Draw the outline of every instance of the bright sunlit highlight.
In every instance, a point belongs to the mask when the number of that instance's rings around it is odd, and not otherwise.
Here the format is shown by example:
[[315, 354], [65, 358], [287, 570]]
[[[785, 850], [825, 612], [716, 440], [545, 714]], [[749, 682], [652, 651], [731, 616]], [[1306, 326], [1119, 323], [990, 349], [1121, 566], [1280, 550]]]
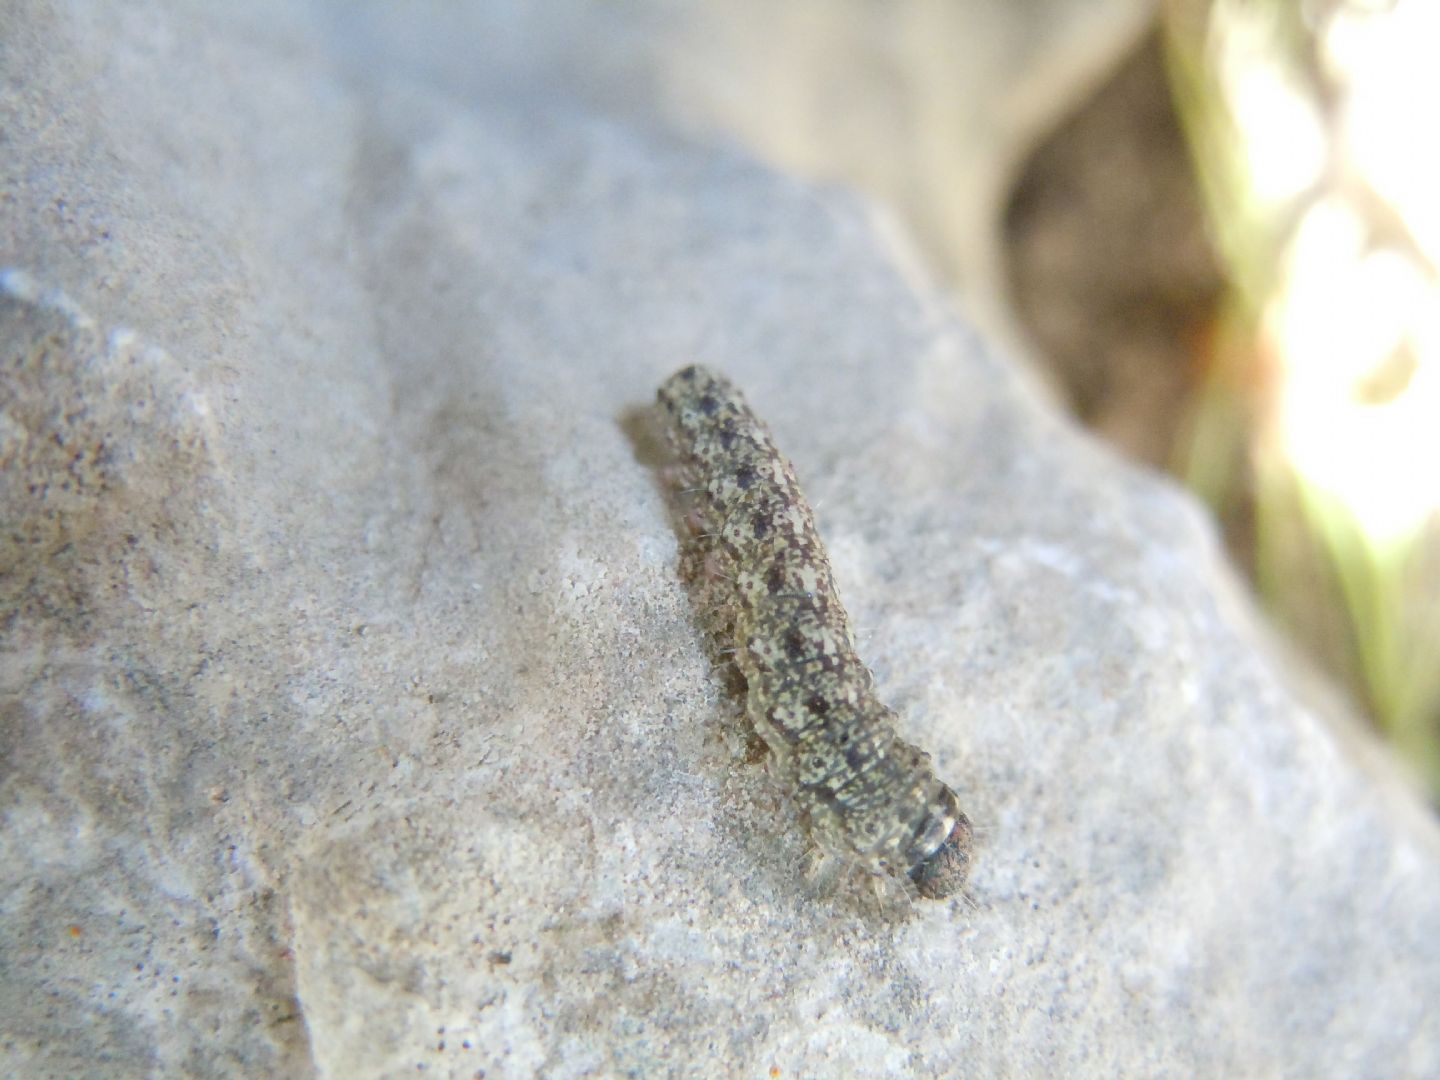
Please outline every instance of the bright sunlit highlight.
[[1315, 108], [1292, 77], [1272, 60], [1263, 28], [1250, 19], [1240, 17], [1230, 20], [1216, 20], [1228, 38], [1219, 52], [1221, 85], [1235, 115], [1251, 197], [1267, 207], [1285, 203], [1312, 187], [1322, 174], [1327, 154], [1326, 134]]
[[1440, 459], [1440, 384], [1435, 347], [1440, 324], [1440, 291], [1414, 260], [1389, 249], [1365, 250], [1362, 222], [1341, 204], [1326, 201], [1309, 211], [1290, 252], [1286, 285], [1269, 313], [1270, 328], [1281, 357], [1283, 381], [1278, 422], [1284, 449], [1293, 467], [1308, 483], [1348, 506], [1368, 536], [1377, 543], [1394, 543], [1414, 534], [1440, 503], [1440, 471], [1431, 466]]
[[[1228, 93], [1242, 138], [1256, 202], [1288, 195], [1303, 212], [1284, 255], [1278, 288], [1266, 308], [1266, 326], [1281, 366], [1275, 431], [1282, 451], [1305, 484], [1347, 507], [1371, 543], [1394, 545], [1413, 537], [1440, 505], [1440, 278], [1440, 139], [1428, 117], [1440, 102], [1440, 65], [1433, 54], [1440, 39], [1440, 0], [1399, 0], [1387, 8], [1337, 5], [1320, 34], [1321, 59], [1337, 92], [1331, 133], [1286, 81], [1272, 53], [1244, 47], [1244, 17], [1226, 68]], [[1304, 182], [1318, 177], [1329, 155], [1328, 195], [1305, 207]], [[1252, 8], [1249, 33], [1261, 24]]]
[[1367, 183], [1397, 211], [1433, 265], [1440, 261], [1440, 142], [1435, 115], [1440, 103], [1440, 65], [1435, 56], [1440, 43], [1440, 3], [1435, 0], [1399, 0], [1384, 14], [1340, 8], [1323, 37], [1326, 59], [1347, 89], [1341, 115], [1346, 153]]

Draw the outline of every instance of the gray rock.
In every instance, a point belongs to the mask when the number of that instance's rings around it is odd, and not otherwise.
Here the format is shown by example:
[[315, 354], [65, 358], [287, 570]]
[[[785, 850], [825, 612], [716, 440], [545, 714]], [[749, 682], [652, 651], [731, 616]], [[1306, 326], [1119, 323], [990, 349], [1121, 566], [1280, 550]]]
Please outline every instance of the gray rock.
[[[345, 74], [309, 9], [176, 4], [135, 14], [110, 5], [11, 5], [2, 16], [0, 266], [3, 651], [0, 655], [0, 1068], [8, 1075], [709, 1075], [1148, 1074], [1422, 1075], [1440, 1070], [1440, 840], [1390, 766], [1348, 728], [1307, 705], [1272, 658], [1198, 511], [1167, 483], [1124, 467], [1061, 420], [930, 291], [902, 275], [866, 204], [557, 96], [455, 98], [378, 66]], [[802, 875], [806, 843], [783, 792], [746, 756], [740, 712], [708, 660], [674, 569], [676, 546], [635, 413], [669, 371], [691, 360], [725, 370], [746, 390], [802, 473], [877, 681], [983, 831], [970, 901], [882, 908], [859, 882], [815, 888]]]

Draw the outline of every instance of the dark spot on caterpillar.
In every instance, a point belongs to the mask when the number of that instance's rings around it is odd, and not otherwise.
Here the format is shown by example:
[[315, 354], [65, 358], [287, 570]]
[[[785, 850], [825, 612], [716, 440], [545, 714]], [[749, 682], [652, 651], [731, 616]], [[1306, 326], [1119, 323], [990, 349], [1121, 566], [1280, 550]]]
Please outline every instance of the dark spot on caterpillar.
[[798, 662], [809, 658], [807, 653], [810, 643], [805, 634], [797, 628], [791, 628], [785, 634], [785, 647], [787, 655], [793, 660]]
[[719, 407], [719, 403], [717, 399], [708, 394], [701, 397], [697, 404], [699, 410], [707, 416], [713, 416]]
[[767, 587], [770, 594], [776, 595], [784, 591], [786, 586], [785, 570], [781, 564], [777, 563], [771, 568], [767, 578]]
[[806, 700], [805, 704], [808, 710], [815, 716], [823, 716], [829, 713], [830, 706], [829, 702], [821, 693], [814, 693]]
[[733, 447], [738, 436], [732, 423], [726, 423], [720, 430], [718, 434], [718, 440], [723, 450], [729, 452]]
[[756, 513], [753, 520], [753, 533], [756, 539], [762, 539], [770, 532], [770, 526], [769, 519], [766, 513], [762, 511]]
[[845, 752], [845, 759], [848, 765], [854, 770], [858, 771], [868, 762], [863, 747], [853, 747], [847, 748]]
[[742, 466], [736, 470], [734, 478], [737, 485], [741, 490], [749, 490], [756, 480], [756, 473], [753, 467], [747, 464]]

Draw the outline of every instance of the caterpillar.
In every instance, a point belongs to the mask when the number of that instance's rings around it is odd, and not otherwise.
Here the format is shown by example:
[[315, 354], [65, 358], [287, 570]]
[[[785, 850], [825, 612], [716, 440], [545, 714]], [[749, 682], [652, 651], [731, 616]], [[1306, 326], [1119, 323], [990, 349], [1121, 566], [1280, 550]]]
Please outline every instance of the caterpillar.
[[849, 620], [836, 590], [829, 561], [791, 463], [777, 450], [770, 432], [728, 380], [696, 364], [681, 369], [664, 382], [656, 395], [675, 462], [666, 473], [682, 540], [680, 570], [701, 621], [744, 678], [747, 716], [791, 785], [811, 838], [820, 850], [877, 875], [905, 879], [922, 898], [943, 898], [962, 890], [970, 869], [973, 830], [953, 790], [936, 776], [929, 755], [897, 736], [895, 712], [876, 698], [871, 671], [858, 658]]

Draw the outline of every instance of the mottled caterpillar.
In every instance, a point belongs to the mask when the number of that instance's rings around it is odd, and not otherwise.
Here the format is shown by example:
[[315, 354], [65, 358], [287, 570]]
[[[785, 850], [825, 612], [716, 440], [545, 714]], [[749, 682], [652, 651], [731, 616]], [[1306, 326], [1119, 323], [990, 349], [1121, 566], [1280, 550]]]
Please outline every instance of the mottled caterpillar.
[[813, 840], [820, 849], [878, 874], [905, 875], [923, 898], [943, 898], [963, 888], [970, 864], [973, 831], [952, 790], [935, 776], [929, 755], [897, 736], [894, 712], [875, 697], [870, 670], [858, 659], [848, 618], [835, 589], [829, 561], [790, 462], [776, 449], [771, 435], [731, 383], [699, 366], [688, 366], [667, 379], [657, 394], [678, 465], [669, 471], [683, 534], [681, 570], [701, 617], [745, 678], [747, 714], [793, 786]]

